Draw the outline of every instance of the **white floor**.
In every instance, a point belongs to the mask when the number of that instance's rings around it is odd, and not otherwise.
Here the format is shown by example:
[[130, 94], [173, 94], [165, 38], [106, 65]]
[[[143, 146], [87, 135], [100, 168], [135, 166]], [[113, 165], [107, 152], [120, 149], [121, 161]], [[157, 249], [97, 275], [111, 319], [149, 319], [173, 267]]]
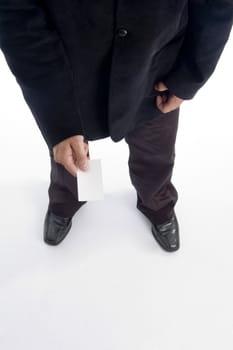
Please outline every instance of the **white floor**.
[[160, 248], [151, 234], [149, 221], [136, 208], [136, 194], [128, 175], [128, 148], [125, 142], [114, 143], [109, 138], [89, 142], [91, 159], [102, 158], [105, 194], [105, 200], [88, 202], [74, 217], [72, 229], [61, 245], [54, 247], [46, 245], [42, 238], [43, 222], [48, 200], [47, 191], [49, 183], [50, 162], [47, 147], [23, 99], [19, 88], [6, 65], [3, 55], [0, 56], [0, 116], [1, 120], [0, 139], [1, 168], [0, 183], [0, 346], [2, 350], [78, 350], [207, 350], [233, 350], [233, 229], [232, 217], [233, 209], [233, 160], [232, 57], [233, 41], [232, 35], [214, 74], [193, 100], [184, 102], [182, 106], [176, 146], [176, 161], [173, 180], [179, 194], [176, 210], [180, 225], [181, 249], [175, 253], [167, 253]]

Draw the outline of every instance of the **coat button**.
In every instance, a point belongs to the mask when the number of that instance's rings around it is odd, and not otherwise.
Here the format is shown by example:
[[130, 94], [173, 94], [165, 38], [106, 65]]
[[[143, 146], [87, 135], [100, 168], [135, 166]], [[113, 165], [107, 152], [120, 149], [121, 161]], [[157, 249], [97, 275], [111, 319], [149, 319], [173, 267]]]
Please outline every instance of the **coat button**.
[[120, 30], [119, 28], [117, 33], [119, 37], [125, 37], [127, 35], [128, 31], [124, 28], [120, 28]]

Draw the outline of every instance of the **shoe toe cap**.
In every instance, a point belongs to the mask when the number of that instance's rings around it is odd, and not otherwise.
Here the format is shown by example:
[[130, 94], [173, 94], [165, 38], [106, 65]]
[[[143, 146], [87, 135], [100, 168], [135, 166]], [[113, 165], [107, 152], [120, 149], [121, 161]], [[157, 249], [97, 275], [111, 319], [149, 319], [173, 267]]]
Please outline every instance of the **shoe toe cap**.
[[156, 224], [152, 224], [151, 230], [152, 230], [153, 235], [156, 240], [160, 245], [163, 248], [167, 251], [175, 251], [179, 249], [180, 247], [179, 234], [179, 230], [178, 223], [176, 217], [173, 217], [173, 218], [170, 223], [157, 225]]
[[72, 222], [70, 218], [61, 218], [61, 220], [58, 216], [52, 215], [49, 213], [47, 213], [44, 224], [44, 241], [49, 244], [53, 245], [57, 245], [58, 244], [64, 239], [71, 227]]

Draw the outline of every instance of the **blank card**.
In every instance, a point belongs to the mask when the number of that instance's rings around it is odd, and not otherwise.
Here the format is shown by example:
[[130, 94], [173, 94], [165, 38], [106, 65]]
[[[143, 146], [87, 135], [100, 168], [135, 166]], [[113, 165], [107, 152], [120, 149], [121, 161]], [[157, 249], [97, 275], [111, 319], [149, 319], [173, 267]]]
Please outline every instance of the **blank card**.
[[88, 164], [88, 169], [87, 171], [83, 171], [79, 168], [77, 168], [77, 180], [78, 196], [78, 200], [81, 201], [102, 200], [104, 198], [103, 187], [102, 171], [101, 166], [101, 159], [90, 159], [92, 160], [87, 160]]

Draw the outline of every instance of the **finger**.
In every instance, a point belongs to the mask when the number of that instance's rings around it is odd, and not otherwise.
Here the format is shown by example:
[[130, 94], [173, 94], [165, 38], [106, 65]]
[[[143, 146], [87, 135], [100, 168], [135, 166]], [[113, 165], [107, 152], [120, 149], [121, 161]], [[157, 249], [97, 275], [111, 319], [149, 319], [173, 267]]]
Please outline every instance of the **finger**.
[[180, 106], [183, 101], [184, 100], [182, 100], [178, 98], [175, 95], [171, 95], [168, 99], [164, 104], [164, 109], [165, 113], [167, 113], [176, 109]]
[[55, 162], [56, 162], [63, 165], [64, 162], [67, 156], [68, 157], [71, 153], [72, 155], [72, 150], [69, 146], [69, 145], [64, 146], [66, 147], [56, 147], [54, 150], [54, 158]]
[[66, 157], [66, 159], [63, 164], [63, 165], [70, 174], [76, 177], [77, 177], [77, 167], [74, 162], [73, 156], [69, 156], [71, 157]]
[[159, 110], [163, 112], [164, 108], [164, 104], [166, 103], [167, 99], [167, 97], [165, 96], [157, 96], [156, 100], [156, 104]]
[[56, 151], [56, 156], [54, 160], [58, 163], [62, 165], [63, 165], [64, 168], [74, 176], [76, 176], [77, 171], [77, 167], [75, 166], [73, 157], [72, 150], [69, 144], [68, 143], [64, 149], [64, 147], [60, 148]]
[[[84, 152], [87, 158], [90, 159], [89, 149], [89, 145], [85, 143], [83, 144], [84, 150]], [[77, 157], [76, 152], [73, 151], [73, 155], [76, 166], [77, 164], [78, 166], [79, 160]]]
[[73, 151], [73, 156], [75, 165], [79, 167], [80, 169], [84, 171], [88, 169], [87, 155], [87, 151], [88, 149], [86, 143], [83, 142], [78, 140], [79, 141], [73, 142], [71, 143], [71, 147]]
[[154, 89], [159, 91], [163, 91], [168, 90], [167, 86], [162, 82], [159, 82], [155, 84]]
[[157, 97], [157, 106], [163, 113], [167, 113], [178, 108], [180, 106], [181, 102], [175, 97], [177, 96], [172, 95], [164, 102], [161, 97], [161, 101], [159, 98], [160, 96]]

